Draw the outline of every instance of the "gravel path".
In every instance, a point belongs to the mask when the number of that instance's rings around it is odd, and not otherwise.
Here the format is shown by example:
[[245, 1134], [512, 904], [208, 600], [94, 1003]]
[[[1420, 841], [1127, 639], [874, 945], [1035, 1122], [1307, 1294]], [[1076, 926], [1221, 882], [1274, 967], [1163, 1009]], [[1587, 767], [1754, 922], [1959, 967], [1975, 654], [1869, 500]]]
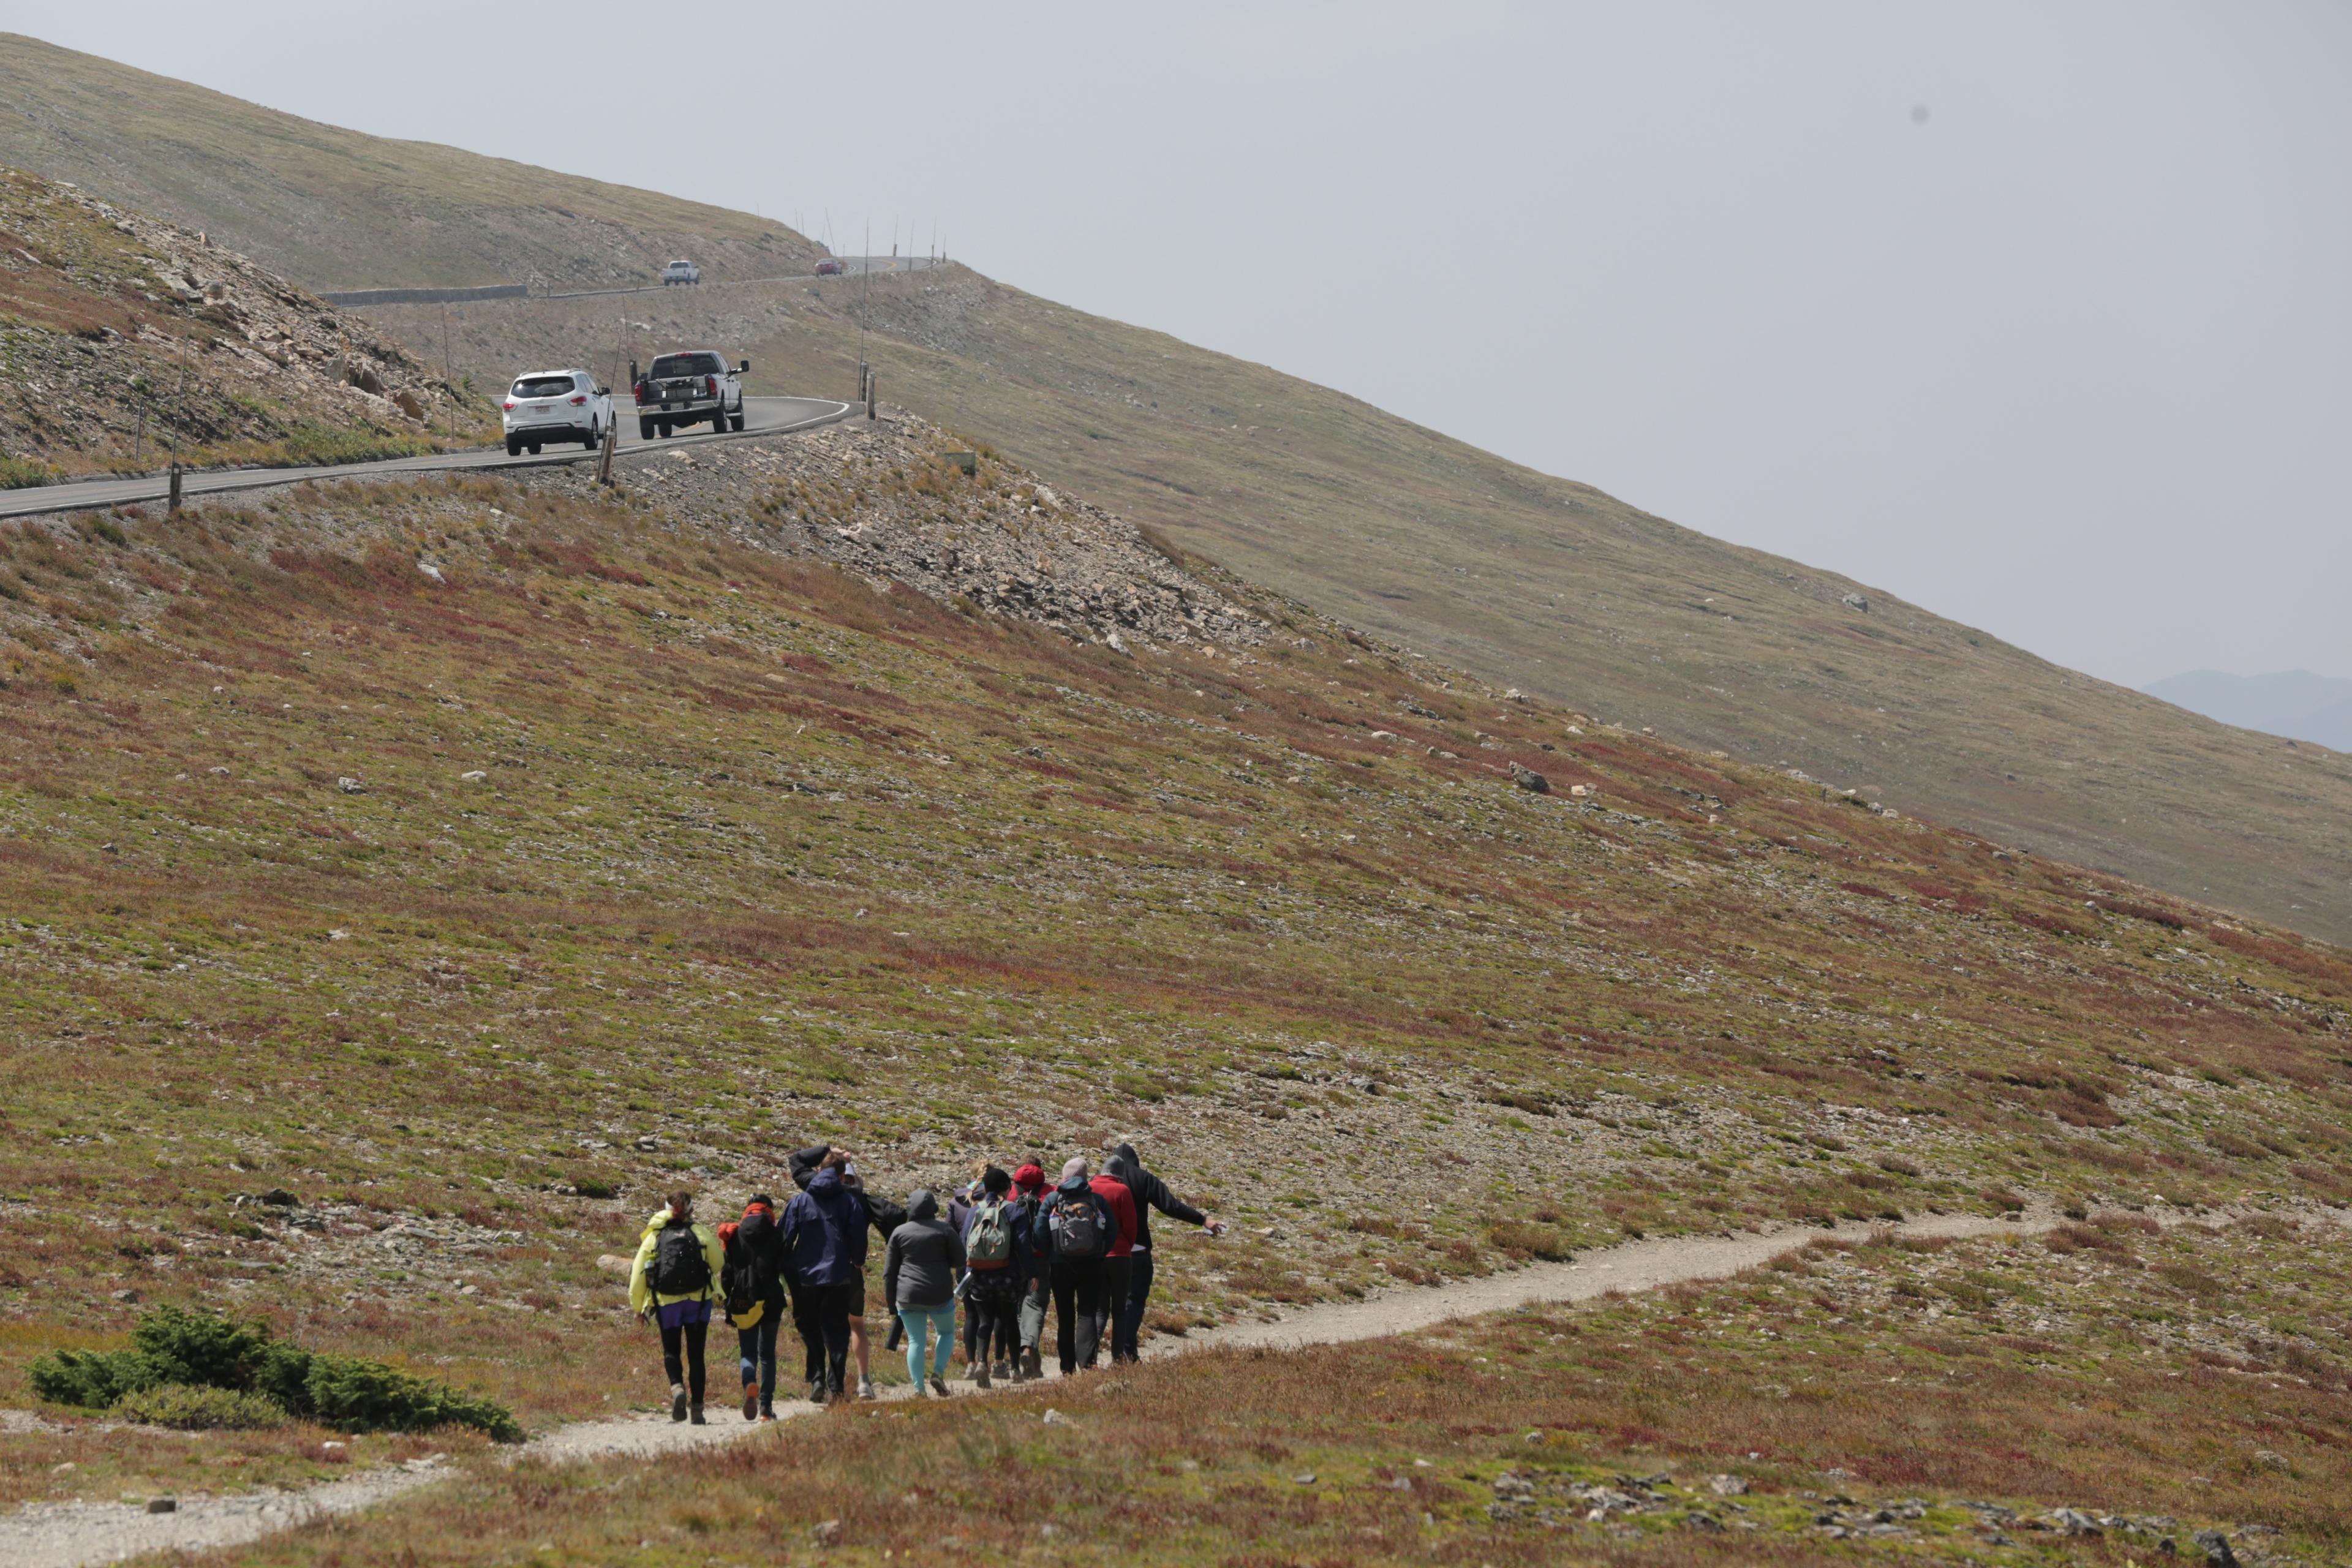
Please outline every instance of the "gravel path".
[[[1952, 1215], [1891, 1225], [1851, 1223], [1833, 1231], [1810, 1226], [1717, 1237], [1680, 1237], [1633, 1242], [1560, 1264], [1541, 1265], [1440, 1287], [1403, 1289], [1364, 1300], [1313, 1306], [1270, 1321], [1230, 1325], [1151, 1343], [1150, 1354], [1163, 1356], [1223, 1346], [1290, 1348], [1345, 1342], [1424, 1329], [1448, 1321], [1543, 1302], [1565, 1302], [1733, 1275], [1826, 1236], [1862, 1237], [1883, 1229], [1913, 1236], [2033, 1235], [2060, 1224], [2056, 1212], [2037, 1207], [2011, 1221]], [[210, 1550], [237, 1545], [312, 1520], [366, 1509], [436, 1480], [451, 1471], [436, 1458], [361, 1474], [297, 1492], [267, 1491], [183, 1500], [175, 1512], [149, 1515], [138, 1505], [98, 1503], [33, 1504], [0, 1520], [0, 1563], [14, 1568], [91, 1568], [150, 1552]], [[564, 1463], [621, 1454], [646, 1458], [739, 1438], [752, 1434], [726, 1405], [718, 1405], [709, 1426], [678, 1426], [658, 1416], [569, 1424], [523, 1445], [515, 1456]], [[818, 1407], [796, 1400], [778, 1406], [787, 1419], [814, 1413]], [[2159, 1215], [2168, 1224], [2189, 1216]]]

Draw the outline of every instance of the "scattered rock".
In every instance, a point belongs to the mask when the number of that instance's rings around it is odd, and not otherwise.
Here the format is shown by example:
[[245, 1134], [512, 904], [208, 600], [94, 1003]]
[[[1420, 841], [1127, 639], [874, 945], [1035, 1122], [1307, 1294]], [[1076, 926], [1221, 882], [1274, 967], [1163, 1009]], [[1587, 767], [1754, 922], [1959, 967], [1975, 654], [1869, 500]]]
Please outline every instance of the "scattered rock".
[[816, 1544], [825, 1547], [836, 1546], [841, 1541], [843, 1529], [841, 1520], [833, 1519], [823, 1521], [814, 1527], [812, 1533]]
[[1314, 1472], [1305, 1472], [1293, 1477], [1294, 1483], [1302, 1486], [1313, 1486], [1317, 1484], [1318, 1477]]
[[1546, 775], [1514, 762], [1511, 765], [1512, 779], [1517, 787], [1528, 792], [1541, 795], [1550, 793], [1550, 784]]
[[462, 782], [481, 782], [487, 778], [487, 773], [482, 770], [471, 770], [461, 773], [460, 777]]
[[1745, 1495], [1748, 1489], [1748, 1482], [1743, 1477], [1727, 1474], [1718, 1474], [1710, 1478], [1708, 1484], [1716, 1495], [1728, 1497]]
[[257, 1195], [255, 1201], [266, 1206], [291, 1208], [299, 1205], [299, 1199], [286, 1189], [274, 1187]]
[[2208, 1568], [2238, 1568], [2239, 1561], [2227, 1536], [2217, 1529], [2198, 1531], [2192, 1538], [2192, 1545], [2201, 1552]]
[[145, 1512], [152, 1514], [163, 1514], [175, 1512], [177, 1509], [176, 1498], [165, 1496], [152, 1498], [145, 1503]]
[[606, 1252], [595, 1258], [595, 1267], [601, 1271], [624, 1276], [629, 1274], [633, 1268], [633, 1259]]
[[1842, 595], [1840, 603], [1863, 614], [1867, 614], [1871, 611], [1869, 602], [1865, 596], [1858, 593], [1849, 593]]
[[340, 792], [348, 795], [354, 795], [365, 793], [365, 786], [357, 779], [346, 776], [339, 776], [336, 782], [336, 786]]

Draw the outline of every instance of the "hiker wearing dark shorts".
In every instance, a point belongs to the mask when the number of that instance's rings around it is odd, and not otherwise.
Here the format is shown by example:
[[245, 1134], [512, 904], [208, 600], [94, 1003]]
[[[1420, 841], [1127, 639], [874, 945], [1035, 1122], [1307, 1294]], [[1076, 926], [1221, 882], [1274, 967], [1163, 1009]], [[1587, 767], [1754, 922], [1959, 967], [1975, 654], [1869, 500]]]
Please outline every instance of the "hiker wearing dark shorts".
[[777, 1342], [785, 1308], [789, 1258], [772, 1201], [763, 1193], [751, 1196], [740, 1221], [719, 1226], [719, 1234], [725, 1263], [722, 1283], [728, 1318], [737, 1330], [745, 1420], [772, 1420]]
[[1055, 1309], [1058, 1362], [1065, 1376], [1094, 1362], [1098, 1344], [1105, 1283], [1105, 1258], [1118, 1235], [1118, 1223], [1108, 1204], [1089, 1186], [1087, 1162], [1080, 1156], [1066, 1163], [1060, 1184], [1045, 1196], [1033, 1228], [1033, 1242], [1049, 1261], [1048, 1276]]
[[656, 1321], [660, 1331], [665, 1370], [670, 1384], [672, 1420], [705, 1424], [706, 1342], [712, 1304], [725, 1260], [713, 1231], [692, 1219], [692, 1193], [682, 1189], [671, 1194], [665, 1207], [648, 1216], [631, 1270], [630, 1304], [641, 1320]]
[[1018, 1334], [1018, 1314], [1026, 1280], [1030, 1276], [1030, 1243], [1020, 1210], [1008, 1200], [1013, 1180], [1003, 1169], [989, 1165], [982, 1173], [977, 1200], [971, 1207], [963, 1234], [966, 1259], [967, 1355], [973, 1381], [981, 1387], [992, 1387], [992, 1370], [998, 1376], [1012, 1373]]
[[1170, 1218], [1203, 1227], [1213, 1236], [1223, 1234], [1223, 1224], [1177, 1198], [1162, 1180], [1144, 1167], [1131, 1143], [1119, 1143], [1106, 1165], [1107, 1171], [1120, 1179], [1133, 1196], [1138, 1222], [1124, 1302], [1115, 1302], [1111, 1352], [1114, 1363], [1138, 1360], [1139, 1331], [1155, 1277], [1150, 1225], [1150, 1212], [1155, 1209]]
[[843, 1396], [849, 1350], [849, 1317], [853, 1303], [862, 1304], [868, 1215], [865, 1200], [843, 1183], [846, 1155], [831, 1150], [802, 1192], [788, 1205], [782, 1226], [793, 1271], [811, 1298], [814, 1323], [824, 1347], [823, 1369], [811, 1379], [811, 1399], [819, 1404]]

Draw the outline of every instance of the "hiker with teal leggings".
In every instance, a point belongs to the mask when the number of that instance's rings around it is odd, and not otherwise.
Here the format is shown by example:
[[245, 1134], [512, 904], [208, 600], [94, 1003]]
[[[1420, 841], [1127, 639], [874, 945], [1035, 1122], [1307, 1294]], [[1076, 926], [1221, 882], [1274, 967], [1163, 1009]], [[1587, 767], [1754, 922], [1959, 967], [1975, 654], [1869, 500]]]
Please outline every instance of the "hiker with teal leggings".
[[[917, 1395], [948, 1396], [946, 1376], [955, 1338], [954, 1301], [966, 1262], [962, 1237], [940, 1216], [938, 1200], [928, 1189], [919, 1189], [909, 1196], [906, 1220], [893, 1230], [886, 1247], [883, 1289], [905, 1330], [910, 1381]], [[926, 1348], [930, 1348], [931, 1367], [926, 1376]]]

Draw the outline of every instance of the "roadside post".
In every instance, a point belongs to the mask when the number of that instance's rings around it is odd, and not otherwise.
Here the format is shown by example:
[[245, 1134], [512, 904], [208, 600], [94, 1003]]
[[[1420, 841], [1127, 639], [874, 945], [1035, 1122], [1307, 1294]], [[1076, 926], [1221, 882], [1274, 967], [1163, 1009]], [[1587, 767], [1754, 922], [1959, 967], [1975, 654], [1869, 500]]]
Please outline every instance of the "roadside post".
[[877, 377], [869, 373], [866, 379], [866, 416], [869, 420], [876, 418]]
[[609, 488], [613, 486], [613, 464], [617, 437], [617, 419], [607, 423], [600, 450], [597, 472], [597, 484]]
[[181, 511], [183, 501], [183, 470], [175, 455], [170, 468], [167, 510], [170, 515], [176, 515]]

